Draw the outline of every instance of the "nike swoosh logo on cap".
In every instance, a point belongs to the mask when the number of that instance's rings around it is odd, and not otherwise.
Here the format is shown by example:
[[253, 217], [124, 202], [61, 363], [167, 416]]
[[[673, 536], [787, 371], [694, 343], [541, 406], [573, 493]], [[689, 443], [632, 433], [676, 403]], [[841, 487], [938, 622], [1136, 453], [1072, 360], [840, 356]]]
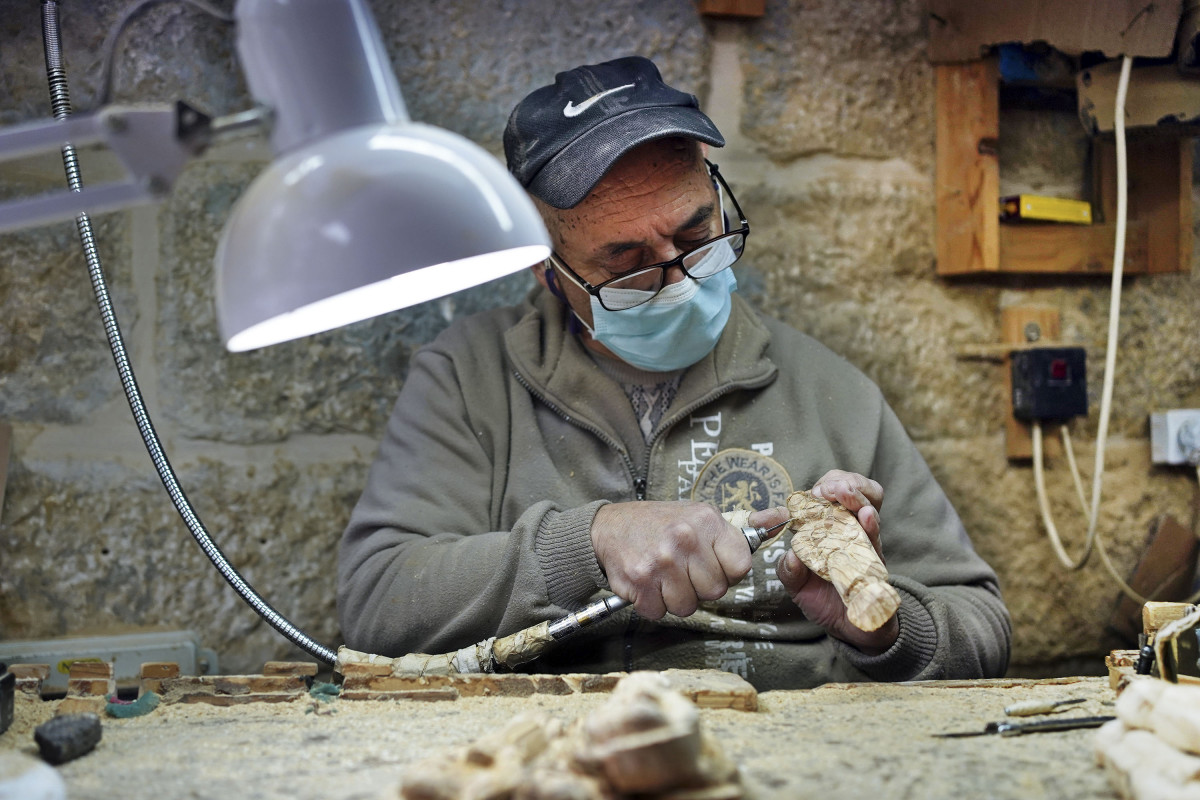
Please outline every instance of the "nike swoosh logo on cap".
[[587, 99], [576, 106], [569, 100], [563, 110], [563, 115], [569, 118], [578, 116], [604, 97], [613, 93], [634, 87], [634, 84], [628, 84], [604, 91], [593, 96]]

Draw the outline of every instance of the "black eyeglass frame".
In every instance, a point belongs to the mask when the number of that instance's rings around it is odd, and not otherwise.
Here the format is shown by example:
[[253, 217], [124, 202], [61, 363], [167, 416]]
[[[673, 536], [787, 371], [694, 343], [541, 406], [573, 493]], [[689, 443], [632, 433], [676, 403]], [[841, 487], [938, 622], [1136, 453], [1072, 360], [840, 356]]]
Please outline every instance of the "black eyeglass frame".
[[[733, 204], [740, 221], [740, 228], [731, 230], [705, 241], [668, 261], [632, 270], [594, 285], [585, 280], [556, 253], [552, 252], [550, 258], [567, 271], [579, 286], [590, 295], [595, 297], [606, 310], [619, 311], [637, 307], [652, 299], [666, 286], [666, 278], [668, 270], [677, 267], [688, 277], [694, 280], [702, 280], [713, 275], [698, 277], [691, 275], [683, 264], [684, 259], [697, 251], [723, 239], [739, 235], [743, 236], [743, 250], [750, 231], [748, 220], [726, 181], [720, 173], [717, 165], [705, 159], [705, 163], [708, 167], [710, 176], [716, 179], [729, 197]], [[609, 308], [600, 293], [603, 288], [615, 282], [625, 280], [655, 270], [662, 270], [662, 282], [654, 294], [641, 303], [617, 309]], [[742, 257], [740, 251], [733, 264]], [[732, 268], [732, 264], [724, 269]]]

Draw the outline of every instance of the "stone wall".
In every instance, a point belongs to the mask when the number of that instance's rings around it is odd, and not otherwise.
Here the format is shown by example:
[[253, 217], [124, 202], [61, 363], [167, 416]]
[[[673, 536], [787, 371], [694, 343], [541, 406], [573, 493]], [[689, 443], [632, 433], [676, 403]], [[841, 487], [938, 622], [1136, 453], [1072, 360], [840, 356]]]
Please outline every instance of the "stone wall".
[[[758, 307], [818, 337], [877, 380], [962, 514], [977, 549], [997, 568], [1015, 621], [1014, 671], [1099, 668], [1099, 656], [1114, 645], [1103, 630], [1118, 591], [1096, 559], [1074, 574], [1060, 568], [1041, 529], [1030, 466], [1005, 459], [1003, 372], [999, 362], [960, 357], [966, 347], [1000, 340], [1000, 308], [1017, 303], [1049, 303], [1062, 310], [1064, 339], [1088, 347], [1091, 415], [1071, 425], [1079, 460], [1089, 475], [1096, 433], [1109, 293], [1108, 280], [944, 280], [934, 271], [934, 76], [925, 56], [927, 30], [920, 0], [840, 2], [773, 1], [760, 21], [701, 20], [688, 0], [651, 3], [372, 1], [412, 118], [466, 134], [498, 156], [506, 113], [524, 93], [574, 64], [640, 52], [655, 59], [670, 82], [698, 94], [730, 143], [716, 155], [754, 226], [749, 249], [738, 270], [741, 289]], [[339, 642], [334, 606], [336, 546], [412, 353], [458, 316], [521, 297], [532, 281], [525, 275], [318, 336], [247, 354], [227, 354], [218, 342], [213, 309], [211, 261], [225, 213], [269, 155], [262, 136], [218, 146], [189, 166], [161, 206], [94, 216], [101, 254], [138, 380], [182, 484], [211, 534], [242, 574], [283, 614], [322, 643]], [[220, 654], [223, 671], [248, 670], [297, 652], [237, 598], [187, 535], [142, 448], [109, 356], [72, 223], [0, 236], [0, 419], [15, 427], [7, 490], [0, 520], [0, 639], [35, 638], [156, 628], [190, 628]], [[1189, 523], [1194, 475], [1150, 465], [1147, 414], [1154, 409], [1200, 406], [1200, 285], [1190, 272], [1126, 280], [1100, 532], [1119, 572], [1132, 570], [1151, 522], [1165, 512]], [[232, 28], [181, 4], [156, 6], [136, 18], [116, 49], [116, 102], [187, 101], [214, 115], [250, 105], [234, 54]], [[1005, 190], [1071, 191], [1083, 139], [1073, 123], [1013, 113], [1004, 118]], [[50, 117], [37, 3], [5, 2], [0, 29], [0, 126]], [[101, 0], [62, 8], [64, 55], [76, 110], [94, 105], [102, 40], [128, 4]], [[48, 155], [0, 166], [0, 197], [23, 196], [62, 185], [62, 163]], [[1050, 462], [1049, 488], [1069, 549], [1077, 551], [1084, 527], [1063, 462]], [[85, 152], [84, 180], [94, 184], [115, 174], [110, 157]]]

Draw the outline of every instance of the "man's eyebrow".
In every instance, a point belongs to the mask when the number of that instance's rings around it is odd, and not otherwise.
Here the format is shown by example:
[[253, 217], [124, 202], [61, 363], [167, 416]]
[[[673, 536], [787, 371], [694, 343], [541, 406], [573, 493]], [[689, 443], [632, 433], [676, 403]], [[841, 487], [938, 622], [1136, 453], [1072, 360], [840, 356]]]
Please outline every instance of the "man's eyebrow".
[[[716, 207], [712, 202], [701, 206], [682, 224], [675, 230], [677, 234], [699, 226], [711, 219]], [[598, 255], [602, 257], [616, 257], [630, 250], [636, 249], [644, 246], [646, 242], [638, 240], [632, 240], [608, 243], [598, 249]]]

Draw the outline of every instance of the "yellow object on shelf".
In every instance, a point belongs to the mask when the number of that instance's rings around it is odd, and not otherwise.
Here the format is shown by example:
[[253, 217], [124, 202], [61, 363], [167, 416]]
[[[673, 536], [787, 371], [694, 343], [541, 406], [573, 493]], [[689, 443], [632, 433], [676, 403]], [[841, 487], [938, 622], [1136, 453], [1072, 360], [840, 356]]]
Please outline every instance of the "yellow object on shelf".
[[1091, 205], [1088, 201], [1025, 194], [1001, 198], [1001, 219], [1006, 221], [1027, 220], [1064, 222], [1080, 224], [1092, 224]]

